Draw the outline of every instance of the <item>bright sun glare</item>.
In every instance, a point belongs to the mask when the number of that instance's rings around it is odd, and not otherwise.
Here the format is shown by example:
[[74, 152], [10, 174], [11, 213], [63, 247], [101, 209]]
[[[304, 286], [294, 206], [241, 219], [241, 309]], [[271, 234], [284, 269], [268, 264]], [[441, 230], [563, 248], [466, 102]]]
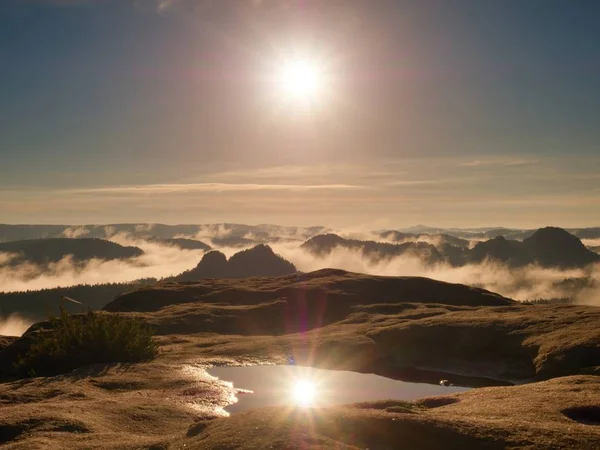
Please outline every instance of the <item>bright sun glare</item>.
[[299, 406], [305, 407], [309, 407], [314, 403], [316, 392], [315, 385], [311, 381], [305, 380], [299, 380], [293, 387], [292, 395], [295, 404]]
[[283, 62], [277, 75], [277, 80], [283, 96], [287, 99], [291, 99], [297, 101], [312, 101], [317, 99], [322, 92], [325, 82], [325, 75], [321, 67], [316, 62], [306, 58], [294, 58]]

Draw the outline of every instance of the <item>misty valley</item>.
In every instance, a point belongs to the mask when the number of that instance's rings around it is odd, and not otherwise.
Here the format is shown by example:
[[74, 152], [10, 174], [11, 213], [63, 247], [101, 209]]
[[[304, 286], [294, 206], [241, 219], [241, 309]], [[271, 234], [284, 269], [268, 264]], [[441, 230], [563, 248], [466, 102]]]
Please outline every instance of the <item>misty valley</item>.
[[[71, 312], [100, 309], [120, 294], [159, 282], [196, 280], [206, 278], [241, 278], [261, 276], [278, 276], [327, 268], [334, 268], [375, 275], [398, 276], [421, 276], [483, 288], [523, 302], [567, 304], [600, 304], [599, 276], [600, 258], [593, 244], [600, 241], [600, 229], [564, 230], [550, 227], [538, 230], [459, 230], [427, 229], [398, 231], [334, 230], [323, 227], [283, 227], [272, 225], [255, 226], [230, 224], [171, 226], [157, 224], [115, 225], [102, 226], [0, 226], [0, 322], [6, 335], [9, 328], [23, 331], [29, 323], [47, 318], [49, 313], [56, 314], [61, 304]], [[81, 300], [85, 306], [59, 301], [64, 296]]]

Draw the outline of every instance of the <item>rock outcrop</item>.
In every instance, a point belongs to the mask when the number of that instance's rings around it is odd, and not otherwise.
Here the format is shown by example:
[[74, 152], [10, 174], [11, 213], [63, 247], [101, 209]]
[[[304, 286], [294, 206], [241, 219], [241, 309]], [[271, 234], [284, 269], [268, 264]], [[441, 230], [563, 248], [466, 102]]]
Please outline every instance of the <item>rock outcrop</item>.
[[224, 254], [218, 251], [212, 251], [205, 254], [199, 264], [194, 268], [181, 274], [173, 279], [177, 281], [191, 281], [206, 278], [243, 278], [257, 276], [280, 276], [294, 273], [297, 271], [294, 265], [275, 253], [269, 246], [261, 244], [249, 249], [236, 253], [228, 261]]

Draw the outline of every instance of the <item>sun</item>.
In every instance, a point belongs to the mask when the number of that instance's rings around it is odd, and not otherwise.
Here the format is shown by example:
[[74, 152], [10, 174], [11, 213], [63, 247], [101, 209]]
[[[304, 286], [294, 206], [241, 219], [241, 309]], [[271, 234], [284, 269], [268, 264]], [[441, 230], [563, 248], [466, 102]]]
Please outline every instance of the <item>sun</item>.
[[325, 72], [319, 63], [306, 57], [297, 57], [282, 61], [276, 75], [276, 80], [280, 93], [284, 99], [299, 102], [314, 102], [322, 95], [326, 82], [326, 77]]
[[312, 406], [315, 400], [316, 392], [315, 384], [310, 381], [306, 380], [298, 380], [294, 385], [292, 391], [292, 398], [294, 402], [297, 406], [306, 407]]

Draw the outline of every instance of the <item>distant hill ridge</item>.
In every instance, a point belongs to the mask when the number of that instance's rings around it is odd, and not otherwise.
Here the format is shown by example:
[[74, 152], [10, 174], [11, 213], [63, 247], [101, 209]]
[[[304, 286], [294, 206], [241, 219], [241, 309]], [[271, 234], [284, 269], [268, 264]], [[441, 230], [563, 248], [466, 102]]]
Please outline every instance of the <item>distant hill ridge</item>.
[[346, 239], [334, 234], [326, 234], [313, 237], [300, 246], [317, 257], [322, 257], [330, 253], [337, 247], [360, 251], [362, 255], [368, 258], [373, 262], [377, 262], [384, 259], [406, 255], [419, 257], [423, 262], [432, 264], [443, 260], [443, 257], [434, 245], [424, 242], [386, 243], [387, 242], [365, 241], [350, 239]]
[[326, 232], [325, 227], [320, 226], [306, 227], [284, 226], [267, 224], [251, 225], [227, 223], [170, 225], [153, 223], [116, 223], [118, 224], [58, 225], [36, 225], [22, 224], [16, 225], [0, 224], [0, 242], [46, 238], [99, 238], [106, 239], [117, 234], [122, 234], [143, 239], [175, 239], [183, 237], [197, 239], [208, 239], [213, 238], [234, 244], [230, 246], [237, 246], [247, 239], [250, 244], [267, 243], [274, 237], [290, 239], [303, 240], [320, 233]]
[[51, 239], [33, 239], [0, 243], [0, 253], [14, 254], [15, 256], [4, 263], [6, 265], [16, 265], [26, 262], [41, 265], [57, 262], [67, 256], [71, 256], [74, 262], [81, 262], [93, 259], [108, 260], [126, 259], [140, 256], [145, 253], [138, 247], [125, 246], [106, 240], [93, 238], [89, 239], [49, 238]]
[[[310, 236], [300, 247], [321, 258], [337, 248], [345, 248], [359, 253], [373, 263], [400, 256], [418, 257], [425, 265], [447, 264], [458, 267], [471, 263], [477, 264], [487, 260], [503, 262], [512, 267], [519, 267], [531, 264], [538, 264], [543, 267], [566, 268], [584, 267], [600, 260], [600, 255], [588, 248], [575, 236], [562, 228], [548, 227], [529, 232], [523, 240], [508, 239], [502, 235], [478, 243], [471, 248], [473, 242], [444, 233], [434, 234], [411, 234], [392, 230], [379, 232], [382, 241], [347, 239], [333, 233], [310, 235], [325, 228], [301, 228], [270, 226], [253, 226], [222, 224], [205, 228], [211, 232], [222, 233], [222, 237], [213, 237], [210, 242], [214, 245], [227, 247], [266, 246], [261, 240], [276, 243], [289, 240], [285, 233], [297, 233], [292, 241], [306, 235]], [[9, 259], [4, 255], [0, 260], [0, 265], [14, 265], [26, 262], [37, 264], [47, 264], [56, 262], [68, 255], [72, 255], [74, 262], [81, 262], [94, 258], [103, 260], [124, 259], [140, 256], [144, 252], [137, 247], [125, 247], [103, 239], [79, 237], [32, 239], [0, 243], [0, 253], [18, 255]], [[210, 273], [215, 276], [237, 277], [255, 275], [276, 275], [289, 272], [289, 267], [276, 271], [276, 263], [265, 271], [235, 268], [235, 264], [223, 263], [224, 255], [211, 257], [194, 269], [196, 274]], [[211, 246], [197, 239], [179, 238], [167, 238], [147, 236], [148, 241], [188, 250], [211, 251]], [[121, 225], [122, 229], [136, 229], [140, 233], [152, 233], [160, 230], [161, 226]], [[86, 231], [108, 233], [107, 227], [96, 226]], [[58, 232], [56, 227], [39, 226], [42, 230]], [[507, 232], [503, 228], [489, 232]], [[264, 258], [276, 260], [264, 252]], [[174, 228], [181, 232], [183, 226]], [[0, 225], [0, 232], [6, 226]], [[237, 256], [232, 259], [236, 264]]]
[[151, 242], [171, 246], [179, 248], [183, 250], [201, 250], [206, 252], [212, 250], [211, 246], [201, 241], [195, 239], [181, 238], [170, 238], [166, 239], [152, 238], [148, 240]]
[[[247, 238], [253, 244], [274, 242], [273, 239], [299, 240], [303, 241], [317, 235], [332, 232], [332, 230], [322, 226], [303, 227], [283, 226], [268, 224], [250, 225], [226, 223], [171, 225], [151, 223], [132, 223], [128, 224], [116, 223], [118, 224], [88, 225], [38, 225], [22, 224], [16, 225], [0, 224], [0, 242], [30, 239], [70, 237], [85, 238], [108, 238], [121, 232], [137, 238], [148, 239], [152, 238], [167, 239], [184, 237], [203, 240], [214, 238], [239, 245]], [[490, 239], [500, 236], [510, 239], [521, 240], [531, 236], [536, 230], [528, 229], [495, 227], [475, 228], [453, 228], [418, 226], [397, 230], [384, 230], [380, 233], [395, 233], [410, 236], [445, 235], [467, 240], [474, 239]], [[568, 228], [565, 230], [581, 239], [600, 239], [600, 227], [589, 227], [587, 228]], [[402, 239], [391, 239], [398, 241]]]
[[[437, 245], [424, 242], [406, 242], [402, 244], [393, 244], [382, 242], [346, 239], [334, 234], [318, 235], [307, 240], [301, 247], [316, 256], [322, 257], [330, 253], [336, 248], [357, 250], [374, 261], [408, 254], [418, 256], [425, 264], [433, 264], [443, 262], [456, 266], [460, 266], [470, 263], [480, 263], [487, 260], [503, 262], [513, 267], [518, 267], [530, 264], [538, 264], [543, 267], [569, 268], [582, 267], [600, 261], [600, 255], [586, 248], [580, 239], [563, 229], [555, 227], [546, 227], [536, 231], [529, 237], [521, 241], [507, 239], [501, 236], [478, 243], [471, 249], [460, 241], [445, 238], [444, 235], [438, 235], [439, 241]], [[410, 235], [394, 232], [384, 232], [381, 237], [397, 240], [408, 239]]]
[[536, 263], [543, 267], [554, 267], [563, 268], [582, 267], [600, 261], [599, 255], [587, 249], [580, 239], [563, 229], [555, 227], [547, 227], [538, 230], [529, 237], [521, 241], [506, 240], [502, 237], [478, 244], [473, 248], [469, 260], [473, 262], [479, 262], [485, 259], [501, 260], [512, 266], [522, 266]]

